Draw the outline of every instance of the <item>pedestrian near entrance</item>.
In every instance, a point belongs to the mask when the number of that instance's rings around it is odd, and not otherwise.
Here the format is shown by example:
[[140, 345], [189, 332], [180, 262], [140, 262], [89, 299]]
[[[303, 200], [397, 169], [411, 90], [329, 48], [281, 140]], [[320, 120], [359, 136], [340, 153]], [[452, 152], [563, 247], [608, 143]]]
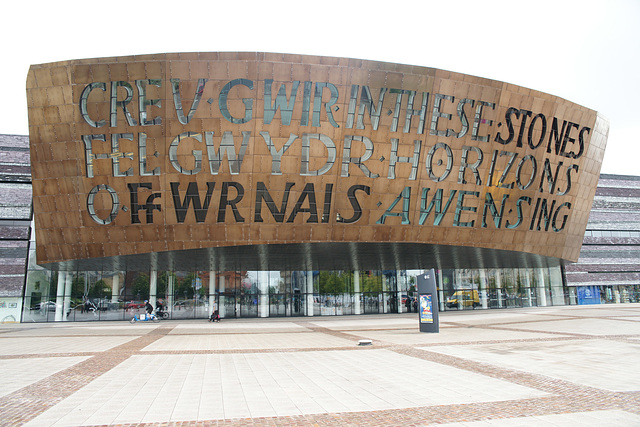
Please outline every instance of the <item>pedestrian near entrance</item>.
[[408, 295], [405, 300], [405, 304], [408, 313], [411, 313], [411, 306], [412, 304], [411, 299]]
[[212, 313], [209, 319], [209, 322], [220, 322], [220, 318], [218, 309], [218, 305], [216, 301], [213, 301], [212, 304]]

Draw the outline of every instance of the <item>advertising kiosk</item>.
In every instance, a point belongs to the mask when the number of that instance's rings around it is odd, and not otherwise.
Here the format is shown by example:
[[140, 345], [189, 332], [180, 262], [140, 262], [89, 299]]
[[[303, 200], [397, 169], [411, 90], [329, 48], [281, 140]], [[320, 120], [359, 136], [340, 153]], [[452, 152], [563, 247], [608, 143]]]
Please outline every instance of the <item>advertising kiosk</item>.
[[438, 298], [435, 277], [435, 271], [432, 269], [418, 276], [417, 275], [418, 301], [418, 307], [420, 332], [424, 332], [439, 333], [438, 304]]

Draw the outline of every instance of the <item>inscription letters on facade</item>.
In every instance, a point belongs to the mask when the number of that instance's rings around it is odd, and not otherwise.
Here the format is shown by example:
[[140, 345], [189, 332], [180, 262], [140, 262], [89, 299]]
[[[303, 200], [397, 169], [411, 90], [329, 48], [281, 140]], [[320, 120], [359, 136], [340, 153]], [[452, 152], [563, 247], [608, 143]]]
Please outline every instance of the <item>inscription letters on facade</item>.
[[[96, 184], [87, 196], [87, 211], [96, 223], [108, 225], [125, 209], [131, 224], [153, 223], [156, 215], [164, 215], [159, 200], [162, 194], [143, 178], [164, 174], [161, 165], [148, 170], [147, 128], [162, 126], [164, 118], [155, 111], [162, 105], [161, 99], [149, 99], [147, 87], [171, 87], [173, 102], [165, 111], [186, 127], [204, 102], [217, 105], [220, 117], [236, 126], [258, 120], [264, 125], [292, 126], [295, 105], [301, 104], [302, 114], [294, 125], [305, 132], [299, 135], [292, 132], [284, 145], [277, 149], [268, 130], [260, 131], [257, 138], [248, 131], [226, 131], [219, 136], [212, 129], [201, 132], [184, 131], [173, 136], [167, 153], [152, 153], [156, 157], [168, 155], [170, 166], [184, 176], [209, 175], [204, 189], [195, 181], [170, 183], [173, 212], [178, 222], [184, 222], [188, 211], [193, 210], [196, 222], [225, 222], [227, 208], [233, 212], [230, 220], [241, 223], [247, 221], [262, 222], [267, 211], [276, 222], [294, 222], [297, 215], [305, 215], [306, 223], [354, 223], [361, 220], [361, 203], [372, 195], [372, 180], [395, 180], [397, 164], [405, 163], [411, 166], [407, 181], [416, 180], [421, 167], [431, 181], [417, 192], [408, 185], [374, 222], [383, 225], [393, 217], [399, 217], [402, 224], [439, 225], [445, 216], [451, 216], [455, 227], [473, 227], [476, 221], [499, 228], [560, 232], [564, 229], [572, 208], [571, 203], [547, 199], [547, 195], [564, 196], [571, 193], [573, 181], [580, 170], [575, 161], [584, 154], [592, 128], [560, 117], [548, 117], [542, 112], [510, 106], [503, 117], [497, 117], [494, 103], [468, 98], [458, 99], [447, 93], [431, 93], [402, 89], [353, 85], [350, 91], [345, 123], [338, 123], [333, 113], [342, 94], [332, 82], [276, 82], [264, 79], [263, 99], [242, 98], [243, 110], [238, 116], [230, 112], [229, 97], [238, 85], [257, 93], [257, 83], [243, 78], [234, 79], [225, 84], [216, 99], [202, 100], [208, 79], [199, 78], [195, 93], [184, 93], [180, 79], [156, 79], [128, 81], [92, 82], [83, 89], [78, 105], [82, 120], [97, 131], [82, 136], [85, 152], [85, 176], [92, 179], [95, 162], [111, 162], [114, 177], [140, 176], [140, 182], [128, 184], [129, 194], [119, 194], [107, 184]], [[243, 175], [243, 161], [251, 142], [264, 145], [269, 150], [272, 175], [281, 175], [283, 162], [291, 145], [300, 144], [302, 155], [296, 159], [301, 177], [322, 176], [339, 167], [338, 177], [362, 177], [366, 182], [350, 186], [346, 195], [334, 195], [332, 183], [320, 186], [307, 182], [297, 200], [289, 200], [289, 193], [296, 183], [287, 181], [282, 188], [270, 188], [263, 182], [257, 182], [255, 194], [247, 194], [240, 182], [215, 180], [225, 166], [231, 175]], [[87, 105], [94, 91], [108, 91], [109, 113], [103, 117], [90, 115]], [[108, 192], [112, 201], [111, 214], [101, 218], [93, 207], [94, 197], [101, 192]], [[390, 149], [381, 149], [376, 138], [381, 121], [390, 120]], [[182, 163], [177, 153], [186, 139], [202, 148], [192, 151], [192, 167]], [[317, 169], [309, 170], [312, 145], [322, 145], [326, 154], [325, 163]], [[324, 122], [335, 128], [344, 128], [344, 141], [336, 141], [318, 130]], [[336, 197], [347, 197], [351, 211], [332, 215], [333, 202]], [[386, 176], [372, 173], [366, 165], [389, 158]], [[478, 145], [462, 145], [457, 158], [452, 149], [457, 140], [469, 134]], [[109, 129], [121, 126], [123, 121], [137, 132], [109, 133]], [[444, 181], [454, 181], [465, 188], [444, 190], [437, 186]], [[240, 215], [238, 206], [254, 206], [253, 219]], [[517, 196], [518, 192], [533, 187], [539, 190], [539, 197]], [[502, 220], [505, 210], [517, 212], [517, 221]], [[438, 142], [430, 146], [424, 143], [426, 134], [438, 137]], [[349, 134], [350, 130], [368, 130], [372, 137]], [[389, 97], [394, 108], [385, 112], [383, 105]], [[183, 96], [189, 97], [187, 115], [183, 106]], [[356, 145], [364, 155], [354, 158]], [[283, 195], [281, 200], [274, 200], [273, 191]], [[455, 109], [455, 114], [445, 112], [445, 105]], [[505, 149], [491, 148], [490, 141], [498, 144]], [[260, 118], [254, 117], [254, 108], [260, 108]], [[400, 151], [409, 152], [411, 156], [399, 156]], [[137, 150], [124, 151], [124, 145]], [[482, 193], [479, 187], [492, 187]]]
[[89, 59], [31, 66], [27, 83], [29, 108], [34, 210], [38, 263], [126, 261], [163, 254], [168, 259], [178, 255], [189, 261], [192, 250], [220, 268], [250, 254], [261, 270], [296, 255], [309, 264], [321, 259], [332, 266], [377, 261], [397, 269], [404, 261], [410, 269], [439, 253], [451, 265], [461, 253], [472, 253], [478, 265], [506, 265], [511, 258], [505, 252], [538, 261], [577, 260], [593, 199], [606, 144], [608, 124], [598, 113], [552, 95], [494, 80], [425, 67], [352, 59], [268, 53], [204, 52]]

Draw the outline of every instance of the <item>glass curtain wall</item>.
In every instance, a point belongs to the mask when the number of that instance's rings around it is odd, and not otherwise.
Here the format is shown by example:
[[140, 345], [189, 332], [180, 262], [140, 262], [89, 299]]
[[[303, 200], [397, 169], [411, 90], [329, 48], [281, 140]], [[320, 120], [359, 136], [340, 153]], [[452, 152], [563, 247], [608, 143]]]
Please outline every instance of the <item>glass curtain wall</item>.
[[[307, 284], [312, 282], [308, 280], [307, 272], [297, 271], [270, 271], [263, 275], [268, 284], [262, 286], [262, 289], [267, 288], [268, 292], [268, 317], [306, 316], [308, 308], [308, 289], [312, 289]], [[264, 291], [260, 297], [264, 300]]]
[[558, 305], [569, 304], [569, 298], [562, 280], [562, 273], [559, 267], [552, 268], [488, 269], [481, 270], [475, 269], [442, 270], [438, 272], [441, 303], [441, 310], [462, 310], [496, 308], [513, 308]]
[[[48, 271], [30, 263], [25, 287], [22, 322], [129, 320], [136, 314], [142, 314], [147, 300], [155, 307], [161, 304], [169, 319], [206, 319], [217, 309], [221, 318], [242, 318], [355, 315], [417, 312], [416, 276], [423, 270], [315, 271], [286, 270], [282, 271], [160, 271], [156, 272], [128, 271]], [[476, 269], [440, 270], [436, 272], [441, 311], [544, 306], [566, 304], [572, 297], [562, 283], [560, 269]], [[603, 299], [626, 301], [638, 300], [638, 290], [631, 286], [623, 289], [602, 290]]]

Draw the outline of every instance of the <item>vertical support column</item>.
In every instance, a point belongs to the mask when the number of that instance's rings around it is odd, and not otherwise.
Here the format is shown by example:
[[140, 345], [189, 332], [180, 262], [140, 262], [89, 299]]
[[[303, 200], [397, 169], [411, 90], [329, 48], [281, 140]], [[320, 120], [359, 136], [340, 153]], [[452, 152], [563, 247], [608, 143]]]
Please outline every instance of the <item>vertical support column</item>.
[[480, 283], [480, 300], [482, 309], [488, 309], [488, 298], [487, 283], [488, 283], [486, 275], [486, 269], [479, 269]]
[[496, 280], [496, 288], [498, 307], [501, 308], [503, 307], [503, 297], [502, 293], [501, 274], [501, 270], [497, 269], [495, 274]]
[[575, 287], [570, 287], [569, 290], [569, 305], [576, 305], [577, 303], [577, 298], [575, 290]]
[[64, 298], [63, 321], [68, 321], [68, 314], [70, 310], [70, 301], [72, 289], [72, 274], [67, 271], [65, 283]]
[[463, 302], [463, 293], [461, 285], [463, 284], [462, 276], [462, 272], [460, 269], [456, 269], [455, 272], [454, 293], [457, 297], [457, 302], [458, 310], [462, 310], [464, 309]]
[[259, 298], [258, 317], [269, 317], [269, 280], [270, 276], [269, 271], [261, 271], [259, 275], [259, 282], [258, 284], [259, 294], [258, 300]]
[[120, 289], [120, 272], [118, 271], [113, 275], [112, 280], [112, 297], [111, 302], [113, 303], [117, 303], [118, 301]]
[[[242, 317], [242, 309], [241, 305], [243, 301], [238, 292], [235, 295], [234, 315], [236, 317]], [[240, 284], [241, 286], [241, 282], [240, 280]]]
[[57, 291], [56, 300], [55, 321], [57, 322], [62, 321], [64, 317], [63, 312], [64, 314], [64, 286], [66, 278], [67, 272], [63, 271], [58, 271]]
[[210, 317], [213, 312], [218, 309], [217, 305], [215, 288], [216, 284], [216, 272], [212, 270], [209, 273], [209, 305], [208, 316]]
[[307, 271], [306, 284], [306, 296], [307, 294], [306, 315], [309, 316], [314, 316], [314, 300], [313, 277], [313, 271]]
[[547, 304], [547, 299], [545, 282], [544, 275], [544, 271], [541, 267], [537, 269], [538, 281], [538, 299], [539, 303], [538, 305], [543, 307], [548, 305]]
[[549, 279], [549, 286], [551, 293], [551, 305], [565, 305], [565, 299], [563, 283], [562, 274], [560, 267], [548, 267]]
[[387, 276], [384, 273], [382, 276], [382, 287], [383, 309], [383, 313], [386, 313], [385, 314], [389, 312], [389, 295], [388, 291], [389, 289], [389, 285]]
[[[224, 298], [223, 296], [221, 302], [220, 300], [219, 311], [220, 318], [225, 317], [225, 303]], [[219, 278], [219, 284], [220, 294], [224, 293], [225, 289], [225, 277], [226, 276], [222, 275]]]
[[149, 302], [155, 309], [157, 297], [157, 270], [154, 269], [150, 271], [150, 291]]
[[359, 270], [355, 270], [353, 275], [354, 279], [354, 303], [355, 305], [354, 310], [354, 314], [358, 315], [361, 314], [362, 306], [361, 308], [361, 303], [360, 280], [360, 274]]
[[[87, 271], [86, 270], [83, 274], [84, 278], [83, 297], [87, 297], [89, 293], [90, 284], [89, 283], [89, 275]], [[79, 281], [79, 276], [78, 279]]]
[[174, 294], [175, 280], [175, 276], [171, 271], [168, 275], [168, 298], [167, 305], [168, 309], [173, 310], [174, 304]]
[[529, 269], [525, 269], [524, 279], [525, 281], [525, 286], [527, 289], [527, 296], [528, 306], [530, 307], [534, 304], [532, 304], [531, 283], [530, 273]]
[[[402, 313], [402, 288], [401, 284], [402, 280], [401, 279], [402, 275], [401, 274], [401, 270], [396, 270], [396, 285], [397, 283], [396, 289], [397, 311], [398, 313]], [[405, 275], [405, 283], [406, 281], [406, 273]], [[406, 286], [403, 287], [406, 289]]]
[[438, 285], [437, 285], [439, 289], [438, 293], [439, 301], [439, 310], [441, 311], [445, 311], [445, 303], [444, 292], [443, 279], [442, 270], [438, 270]]

